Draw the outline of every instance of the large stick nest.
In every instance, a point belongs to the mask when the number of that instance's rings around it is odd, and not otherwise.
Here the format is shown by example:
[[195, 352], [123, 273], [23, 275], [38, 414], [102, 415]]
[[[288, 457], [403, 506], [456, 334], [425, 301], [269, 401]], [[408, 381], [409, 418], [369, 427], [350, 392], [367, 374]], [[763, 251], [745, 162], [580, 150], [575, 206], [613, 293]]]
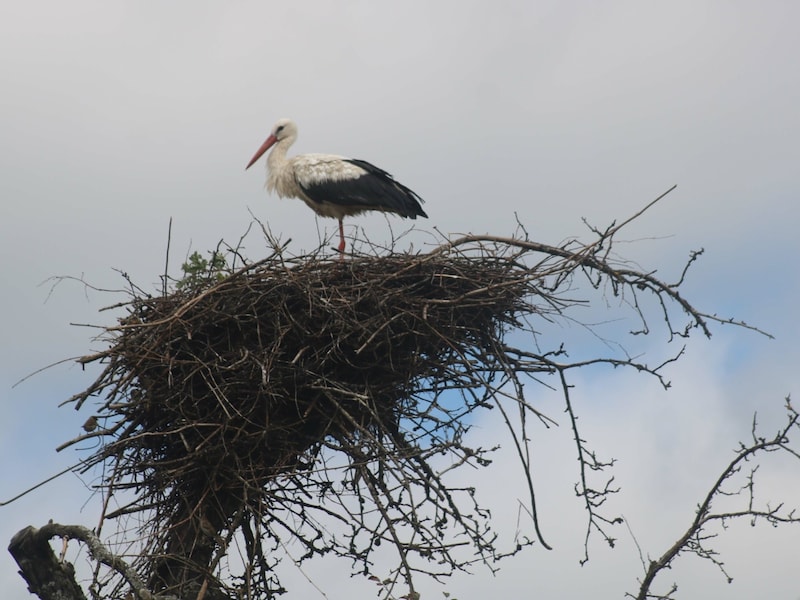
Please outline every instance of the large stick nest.
[[418, 414], [414, 395], [432, 386], [461, 386], [470, 360], [485, 362], [504, 325], [512, 325], [532, 282], [520, 279], [509, 262], [492, 259], [477, 261], [439, 255], [413, 259], [406, 256], [362, 257], [346, 262], [303, 262], [291, 265], [276, 260], [239, 273], [199, 293], [177, 293], [164, 297], [138, 298], [131, 303], [129, 314], [117, 328], [108, 373], [124, 374], [125, 402], [110, 402], [107, 407], [124, 426], [103, 452], [124, 458], [125, 468], [119, 474], [133, 476], [131, 485], [147, 487], [147, 494], [164, 494], [169, 488], [178, 497], [197, 485], [258, 503], [258, 495], [276, 476], [306, 466], [327, 437], [346, 447], [397, 431], [401, 420]]
[[[320, 259], [319, 255], [286, 258], [277, 246], [271, 258], [236, 270], [224, 278], [157, 297], [135, 292], [120, 323], [106, 330], [109, 348], [81, 362], [101, 361], [106, 367], [92, 387], [72, 398], [78, 409], [91, 395], [100, 395], [99, 429], [79, 438], [101, 436], [105, 443], [86, 462], [86, 469], [101, 462], [111, 465], [103, 488], [125, 502], [106, 518], [138, 514], [145, 541], [139, 564], [152, 590], [186, 593], [190, 584], [249, 596], [280, 591], [266, 546], [279, 547], [287, 535], [299, 541], [306, 557], [331, 552], [352, 558], [367, 573], [380, 542], [389, 542], [399, 556], [397, 571], [410, 586], [417, 559], [439, 565], [427, 572], [438, 576], [466, 566], [476, 558], [458, 559], [455, 547], [467, 543], [480, 561], [491, 561], [499, 556], [487, 513], [481, 510], [471, 489], [449, 487], [445, 481], [454, 464], [486, 465], [484, 451], [466, 446], [467, 414], [476, 408], [498, 406], [505, 395], [522, 404], [523, 412], [534, 412], [522, 395], [521, 376], [562, 371], [574, 365], [556, 363], [559, 352], [534, 352], [509, 346], [504, 335], [512, 328], [533, 333], [532, 318], [554, 319], [580, 300], [563, 298], [575, 273], [585, 273], [595, 290], [605, 280], [614, 294], [630, 294], [625, 302], [642, 319], [638, 293], [653, 293], [672, 334], [684, 335], [691, 326], [706, 328], [705, 320], [668, 285], [647, 274], [611, 265], [607, 259], [613, 229], [592, 244], [549, 247], [522, 239], [465, 238], [420, 255], [359, 255], [344, 261]], [[221, 562], [237, 537], [245, 570], [222, 581]], [[668, 305], [676, 304], [691, 318], [685, 327], [672, 327]], [[659, 369], [625, 360], [608, 359], [654, 373]], [[528, 444], [523, 422], [517, 443]], [[443, 467], [437, 455], [449, 455]]]

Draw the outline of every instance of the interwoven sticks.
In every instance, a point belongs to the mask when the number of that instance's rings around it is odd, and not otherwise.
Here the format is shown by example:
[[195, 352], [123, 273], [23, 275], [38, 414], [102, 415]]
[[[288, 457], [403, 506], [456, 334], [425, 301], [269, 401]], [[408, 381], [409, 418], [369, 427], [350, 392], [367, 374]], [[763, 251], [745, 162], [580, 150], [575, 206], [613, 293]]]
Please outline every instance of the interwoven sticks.
[[[101, 428], [77, 439], [102, 436], [103, 444], [84, 464], [106, 464], [105, 494], [118, 497], [118, 507], [104, 518], [135, 518], [144, 543], [135, 565], [152, 591], [190, 595], [201, 588], [205, 597], [264, 597], [280, 590], [271, 553], [293, 538], [304, 550], [303, 558], [329, 553], [348, 557], [367, 574], [382, 542], [395, 549], [398, 575], [413, 589], [413, 572], [424, 571], [437, 576], [499, 557], [495, 534], [471, 487], [454, 487], [448, 480], [459, 465], [488, 465], [487, 449], [469, 447], [466, 436], [474, 409], [499, 407], [519, 446], [524, 469], [529, 473], [525, 414], [543, 418], [523, 396], [524, 378], [544, 373], [560, 374], [581, 364], [557, 363], [561, 350], [539, 350], [530, 342], [536, 322], [569, 320], [569, 308], [587, 303], [585, 292], [576, 293], [575, 277], [623, 298], [635, 318], [646, 319], [637, 299], [640, 294], [655, 296], [671, 335], [685, 335], [690, 327], [705, 328], [709, 317], [695, 311], [677, 294], [677, 287], [608, 260], [612, 231], [593, 244], [549, 247], [523, 239], [466, 237], [421, 255], [368, 253], [343, 260], [322, 260], [319, 254], [286, 259], [278, 248], [271, 258], [201, 285], [157, 297], [135, 293], [118, 325], [106, 329], [107, 349], [81, 361], [103, 363], [105, 369], [93, 385], [70, 400], [78, 407], [94, 394], [102, 397], [97, 415]], [[583, 490], [590, 497], [583, 471], [594, 459], [576, 432]], [[597, 359], [612, 365], [627, 365], [658, 375], [659, 369], [625, 359]], [[503, 398], [519, 403], [517, 425], [502, 406]], [[688, 317], [688, 324], [672, 327], [672, 306]], [[506, 332], [529, 334], [523, 346], [508, 343]], [[533, 485], [529, 476], [532, 515], [536, 524]], [[521, 538], [517, 549], [533, 541]]]

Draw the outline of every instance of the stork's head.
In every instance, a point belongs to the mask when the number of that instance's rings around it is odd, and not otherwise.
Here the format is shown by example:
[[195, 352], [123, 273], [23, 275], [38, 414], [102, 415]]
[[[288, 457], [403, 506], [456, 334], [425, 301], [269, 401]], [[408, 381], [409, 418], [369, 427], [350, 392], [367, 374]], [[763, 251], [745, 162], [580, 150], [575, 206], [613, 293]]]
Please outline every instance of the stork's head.
[[297, 136], [297, 126], [290, 118], [282, 118], [275, 123], [270, 135], [275, 137], [278, 142], [289, 137], [296, 138]]
[[258, 150], [248, 164], [246, 169], [253, 165], [266, 151], [276, 143], [284, 142], [287, 147], [292, 144], [297, 137], [297, 126], [291, 119], [283, 118], [276, 122], [271, 131], [270, 135]]

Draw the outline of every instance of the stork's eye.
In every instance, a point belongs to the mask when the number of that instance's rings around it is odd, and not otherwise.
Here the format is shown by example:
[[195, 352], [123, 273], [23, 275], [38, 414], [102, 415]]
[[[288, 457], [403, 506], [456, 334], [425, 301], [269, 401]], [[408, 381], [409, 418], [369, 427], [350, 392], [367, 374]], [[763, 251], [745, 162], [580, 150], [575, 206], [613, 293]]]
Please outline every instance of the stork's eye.
[[276, 134], [281, 132], [284, 128], [284, 125], [280, 125], [276, 130]]

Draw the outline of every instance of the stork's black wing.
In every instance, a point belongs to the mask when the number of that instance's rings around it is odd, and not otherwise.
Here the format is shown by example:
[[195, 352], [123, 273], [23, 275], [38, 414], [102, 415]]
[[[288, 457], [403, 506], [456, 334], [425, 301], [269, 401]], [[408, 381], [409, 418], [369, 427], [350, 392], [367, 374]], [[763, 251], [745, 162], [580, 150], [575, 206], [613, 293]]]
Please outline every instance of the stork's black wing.
[[342, 206], [361, 207], [365, 210], [381, 210], [395, 213], [402, 216], [414, 219], [418, 216], [428, 217], [421, 206], [423, 199], [410, 189], [394, 180], [390, 174], [366, 161], [355, 159], [341, 159], [354, 166], [361, 172], [352, 177], [318, 179], [314, 181], [298, 181], [304, 193], [312, 200], [319, 203], [328, 203]]

